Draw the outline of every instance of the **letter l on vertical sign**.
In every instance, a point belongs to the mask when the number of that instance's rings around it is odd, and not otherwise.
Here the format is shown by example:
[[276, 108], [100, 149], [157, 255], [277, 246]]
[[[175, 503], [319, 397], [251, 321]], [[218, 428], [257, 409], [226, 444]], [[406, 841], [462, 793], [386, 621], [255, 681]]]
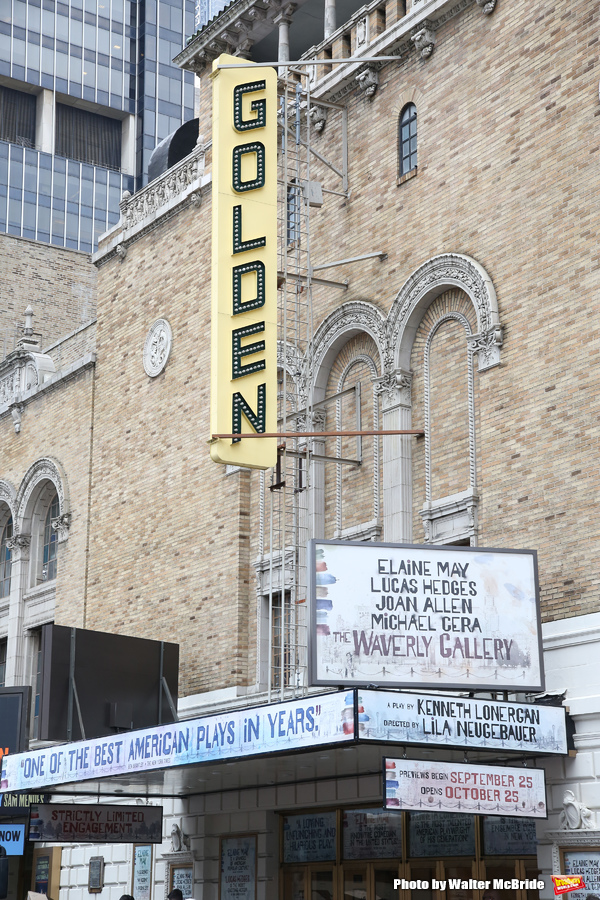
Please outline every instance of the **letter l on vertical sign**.
[[213, 63], [213, 139], [211, 361], [211, 433], [241, 434], [241, 439], [214, 441], [209, 448], [214, 462], [263, 469], [276, 465], [276, 438], [244, 440], [243, 433], [275, 432], [277, 428], [277, 77], [274, 68], [253, 68], [251, 63], [241, 68], [219, 69], [219, 64], [240, 64], [240, 58], [222, 55]]

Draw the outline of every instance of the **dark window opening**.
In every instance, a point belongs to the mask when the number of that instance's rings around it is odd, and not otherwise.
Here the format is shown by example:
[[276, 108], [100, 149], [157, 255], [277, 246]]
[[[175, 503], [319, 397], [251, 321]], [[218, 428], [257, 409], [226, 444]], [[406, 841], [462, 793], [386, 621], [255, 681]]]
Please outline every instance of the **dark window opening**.
[[400, 116], [399, 129], [399, 174], [402, 176], [417, 168], [417, 112], [416, 107], [413, 103], [409, 103], [404, 108]]
[[121, 138], [122, 126], [121, 121], [94, 113], [57, 103], [56, 108], [56, 154], [74, 160], [116, 170], [121, 169]]
[[31, 148], [35, 148], [36, 112], [36, 96], [34, 95], [0, 86], [0, 140]]

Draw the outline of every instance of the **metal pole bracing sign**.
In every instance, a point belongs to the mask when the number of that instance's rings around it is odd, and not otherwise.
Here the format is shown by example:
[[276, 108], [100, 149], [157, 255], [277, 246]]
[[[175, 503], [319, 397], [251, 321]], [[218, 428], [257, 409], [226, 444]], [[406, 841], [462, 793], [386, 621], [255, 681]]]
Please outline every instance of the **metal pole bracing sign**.
[[413, 744], [522, 752], [529, 752], [536, 755], [545, 754], [568, 755], [568, 750], [565, 708], [462, 697], [359, 689], [358, 696], [359, 739]]
[[[213, 64], [212, 237], [211, 396], [211, 434], [274, 433], [277, 427], [277, 77], [273, 68], [252, 68], [252, 63], [242, 68], [219, 69], [220, 64], [240, 65], [240, 58], [221, 55]], [[211, 458], [216, 462], [263, 469], [276, 465], [276, 439], [246, 440], [236, 438], [213, 440], [210, 447]]]
[[313, 540], [309, 542], [310, 609], [310, 676], [312, 684], [485, 689], [540, 690], [544, 689], [536, 553], [529, 550], [494, 550], [465, 547], [449, 547]]
[[522, 816], [536, 818], [547, 818], [544, 769], [473, 765], [446, 762], [384, 758], [383, 763], [384, 795], [384, 807], [391, 809], [425, 810], [505, 816]]

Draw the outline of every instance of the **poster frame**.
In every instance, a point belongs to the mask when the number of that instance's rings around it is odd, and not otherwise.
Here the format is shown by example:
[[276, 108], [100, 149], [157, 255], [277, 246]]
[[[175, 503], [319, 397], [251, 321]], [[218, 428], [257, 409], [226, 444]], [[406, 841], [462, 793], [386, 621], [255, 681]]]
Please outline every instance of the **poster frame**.
[[[508, 554], [532, 557], [535, 594], [535, 612], [537, 632], [537, 658], [539, 666], [539, 683], [526, 684], [489, 682], [470, 682], [467, 689], [479, 691], [517, 690], [521, 692], [540, 692], [545, 690], [545, 675], [543, 658], [542, 635], [537, 551], [532, 549], [522, 549], [462, 546], [458, 545], [351, 541], [313, 538], [308, 541], [307, 549], [309, 617], [308, 638], [308, 682], [310, 686], [321, 687], [338, 687], [343, 683], [346, 688], [366, 688], [373, 685], [373, 678], [349, 680], [337, 678], [327, 679], [318, 677], [318, 658], [316, 632], [317, 619], [316, 610], [316, 591], [315, 550], [317, 546], [328, 545], [342, 545], [348, 547], [374, 548], [431, 551], [443, 550], [454, 552]], [[386, 681], [376, 686], [382, 689], [391, 688], [429, 690], [466, 690], [465, 683], [442, 682], [438, 685], [429, 681]]]
[[135, 892], [136, 864], [136, 849], [139, 847], [148, 847], [150, 850], [150, 896], [152, 896], [152, 883], [154, 867], [154, 859], [153, 844], [149, 842], [137, 842], [132, 845], [132, 857], [131, 880], [131, 895], [137, 898], [139, 894]]
[[[560, 846], [559, 850], [560, 858], [560, 873], [553, 872], [554, 875], [560, 874], [565, 875], [565, 853], [577, 853], [583, 855], [593, 853], [600, 854], [600, 842], [595, 844], [585, 845], [586, 844]], [[587, 898], [587, 894], [596, 893], [593, 889], [587, 887], [573, 893], [584, 893]]]
[[[168, 894], [174, 889], [174, 880], [175, 872], [181, 870], [188, 870], [191, 872], [192, 884], [192, 889], [194, 882], [194, 866], [193, 861], [178, 862], [172, 859], [169, 866], [169, 889]], [[184, 900], [188, 900], [187, 899], [184, 895]]]
[[224, 835], [219, 836], [219, 875], [218, 898], [222, 900], [222, 876], [223, 854], [223, 846], [228, 840], [242, 838], [254, 838], [254, 871], [253, 896], [252, 900], [257, 900], [258, 843], [258, 834], [255, 832], [244, 832]]

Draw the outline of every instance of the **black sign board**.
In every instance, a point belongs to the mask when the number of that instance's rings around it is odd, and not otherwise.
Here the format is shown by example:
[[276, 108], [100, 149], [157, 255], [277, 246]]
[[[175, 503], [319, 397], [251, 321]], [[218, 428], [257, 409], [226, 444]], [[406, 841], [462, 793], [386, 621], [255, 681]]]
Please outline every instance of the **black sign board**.
[[4, 818], [14, 816], [28, 815], [31, 804], [44, 804], [49, 803], [50, 795], [46, 793], [24, 792], [6, 792], [0, 795], [0, 818]]
[[28, 685], [19, 687], [6, 687], [0, 688], [0, 765], [3, 756], [10, 753], [17, 753], [27, 749], [27, 725], [29, 717], [29, 709], [31, 689]]

